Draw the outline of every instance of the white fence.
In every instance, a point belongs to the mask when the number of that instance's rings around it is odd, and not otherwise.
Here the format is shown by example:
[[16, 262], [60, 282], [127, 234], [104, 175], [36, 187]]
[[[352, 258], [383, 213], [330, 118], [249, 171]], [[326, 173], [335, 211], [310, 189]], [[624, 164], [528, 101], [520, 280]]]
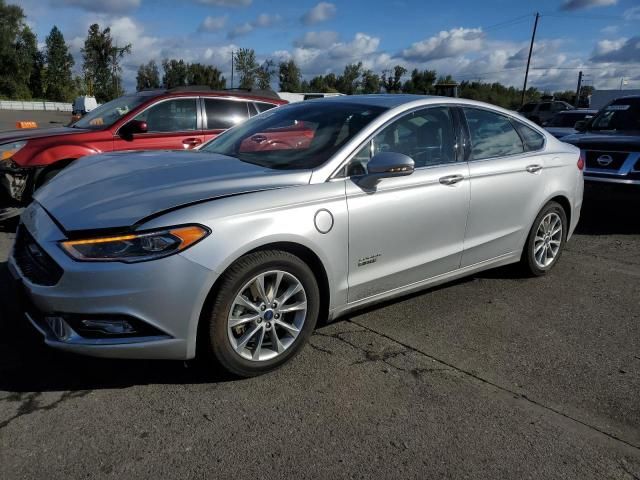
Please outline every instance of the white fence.
[[0, 110], [19, 110], [42, 111], [53, 111], [72, 112], [72, 104], [70, 103], [57, 102], [39, 101], [14, 101], [0, 100]]

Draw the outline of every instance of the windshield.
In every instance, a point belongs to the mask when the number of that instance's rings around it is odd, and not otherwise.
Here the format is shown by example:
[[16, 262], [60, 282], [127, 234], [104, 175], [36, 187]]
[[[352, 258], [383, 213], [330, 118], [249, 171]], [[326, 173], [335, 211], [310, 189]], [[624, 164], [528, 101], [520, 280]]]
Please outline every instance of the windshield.
[[98, 129], [111, 126], [120, 118], [150, 98], [148, 96], [134, 95], [127, 95], [108, 102], [93, 110], [76, 122], [71, 126], [78, 128]]
[[199, 150], [235, 157], [246, 162], [274, 169], [308, 169], [320, 166], [376, 117], [387, 108], [331, 101], [327, 102], [320, 101], [299, 103], [271, 110], [227, 131]]
[[614, 101], [598, 112], [589, 125], [589, 130], [640, 130], [640, 97], [634, 98], [621, 98]]

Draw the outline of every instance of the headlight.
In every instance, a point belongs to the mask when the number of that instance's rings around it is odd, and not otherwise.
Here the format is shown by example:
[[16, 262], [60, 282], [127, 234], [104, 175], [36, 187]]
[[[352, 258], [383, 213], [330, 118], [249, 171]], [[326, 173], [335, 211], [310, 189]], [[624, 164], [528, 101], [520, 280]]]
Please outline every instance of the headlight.
[[11, 158], [14, 154], [26, 145], [27, 141], [20, 141], [18, 142], [13, 142], [0, 145], [0, 160], [7, 160]]
[[191, 225], [193, 226], [174, 227], [156, 231], [136, 233], [126, 235], [63, 241], [60, 246], [73, 258], [82, 261], [116, 261], [130, 263], [151, 260], [163, 257], [185, 250], [207, 236], [211, 231], [201, 226]]

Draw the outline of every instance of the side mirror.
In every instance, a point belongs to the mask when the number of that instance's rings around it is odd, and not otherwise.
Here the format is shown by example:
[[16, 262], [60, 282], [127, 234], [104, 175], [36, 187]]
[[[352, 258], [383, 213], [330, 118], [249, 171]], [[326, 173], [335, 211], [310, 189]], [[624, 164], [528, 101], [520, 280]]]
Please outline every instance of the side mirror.
[[373, 156], [367, 165], [368, 173], [361, 178], [358, 183], [367, 188], [371, 188], [380, 180], [384, 178], [406, 176], [412, 174], [415, 169], [415, 163], [413, 159], [408, 156], [401, 153], [393, 152], [382, 152]]
[[120, 129], [121, 133], [127, 136], [130, 136], [134, 134], [141, 133], [147, 133], [148, 129], [148, 125], [145, 121], [137, 120], [132, 120], [127, 123]]
[[579, 132], [585, 132], [587, 129], [588, 120], [578, 120], [574, 125], [574, 129], [578, 131]]

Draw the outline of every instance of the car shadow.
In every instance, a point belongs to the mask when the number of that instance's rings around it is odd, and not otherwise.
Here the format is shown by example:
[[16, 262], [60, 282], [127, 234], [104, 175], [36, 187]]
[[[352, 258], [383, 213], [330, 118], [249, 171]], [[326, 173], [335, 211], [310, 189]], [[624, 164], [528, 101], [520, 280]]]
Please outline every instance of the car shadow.
[[0, 307], [0, 331], [4, 333], [0, 338], [0, 391], [22, 393], [26, 392], [71, 391], [111, 388], [124, 388], [135, 385], [154, 384], [190, 384], [234, 381], [234, 378], [199, 361], [125, 360], [102, 359], [81, 356], [58, 351], [44, 345], [41, 335], [31, 327], [18, 310], [13, 298], [10, 276], [5, 262], [0, 262], [0, 292], [2, 300]]
[[638, 221], [640, 209], [640, 186], [615, 186], [586, 184], [580, 221], [576, 230], [576, 234], [589, 235], [603, 235], [618, 234], [627, 235], [640, 234], [640, 221]]

